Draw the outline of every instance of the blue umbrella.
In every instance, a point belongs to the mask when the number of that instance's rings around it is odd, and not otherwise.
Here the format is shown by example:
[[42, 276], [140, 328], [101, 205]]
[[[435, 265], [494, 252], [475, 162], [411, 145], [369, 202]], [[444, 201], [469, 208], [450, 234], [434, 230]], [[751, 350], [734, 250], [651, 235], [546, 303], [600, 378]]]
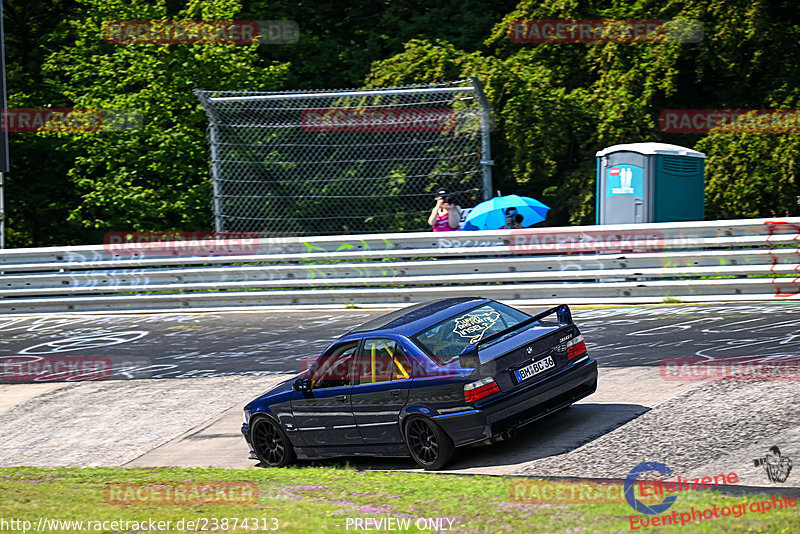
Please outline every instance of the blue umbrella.
[[527, 227], [544, 220], [550, 208], [538, 200], [528, 197], [521, 197], [517, 195], [509, 195], [490, 199], [479, 204], [472, 209], [465, 221], [463, 230], [490, 230], [499, 229], [506, 224], [505, 211], [510, 208], [516, 208], [517, 212], [523, 217], [522, 226]]

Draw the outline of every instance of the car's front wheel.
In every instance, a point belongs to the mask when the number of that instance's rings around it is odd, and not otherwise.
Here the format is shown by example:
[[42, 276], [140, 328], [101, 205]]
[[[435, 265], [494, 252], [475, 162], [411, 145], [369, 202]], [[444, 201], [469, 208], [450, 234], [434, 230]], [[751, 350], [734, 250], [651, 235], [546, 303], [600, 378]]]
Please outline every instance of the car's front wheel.
[[279, 467], [284, 467], [293, 462], [296, 458], [294, 449], [285, 433], [273, 419], [265, 416], [260, 416], [253, 419], [250, 424], [251, 432], [251, 440], [256, 454], [261, 462], [262, 466]]
[[406, 442], [413, 460], [421, 467], [427, 470], [437, 470], [442, 468], [452, 459], [455, 449], [452, 441], [446, 433], [435, 423], [426, 417], [414, 416], [407, 423], [405, 429]]

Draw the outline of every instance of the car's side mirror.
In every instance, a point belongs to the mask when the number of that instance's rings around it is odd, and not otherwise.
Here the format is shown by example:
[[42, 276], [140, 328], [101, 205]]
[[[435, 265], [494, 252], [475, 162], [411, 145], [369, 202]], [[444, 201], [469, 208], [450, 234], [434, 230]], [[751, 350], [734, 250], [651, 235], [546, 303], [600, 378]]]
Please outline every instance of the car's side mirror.
[[307, 379], [301, 378], [297, 378], [293, 385], [293, 390], [301, 392], [306, 393], [311, 390], [311, 381]]

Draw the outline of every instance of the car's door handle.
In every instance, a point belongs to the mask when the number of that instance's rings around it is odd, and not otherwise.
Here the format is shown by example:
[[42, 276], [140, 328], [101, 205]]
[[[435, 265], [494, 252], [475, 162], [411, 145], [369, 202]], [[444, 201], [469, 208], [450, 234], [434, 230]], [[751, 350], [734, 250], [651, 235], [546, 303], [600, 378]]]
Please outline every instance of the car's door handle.
[[399, 390], [391, 390], [390, 393], [392, 397], [392, 399], [398, 400], [400, 399], [401, 391]]
[[347, 401], [347, 396], [345, 395], [340, 395], [335, 398], [340, 402], [343, 403]]

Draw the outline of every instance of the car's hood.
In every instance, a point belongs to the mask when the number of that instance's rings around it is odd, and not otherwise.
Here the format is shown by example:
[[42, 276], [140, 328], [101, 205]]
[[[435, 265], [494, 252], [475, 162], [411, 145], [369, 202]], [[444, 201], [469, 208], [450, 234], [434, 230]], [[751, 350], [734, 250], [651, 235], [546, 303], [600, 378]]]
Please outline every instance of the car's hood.
[[295, 381], [300, 375], [293, 376], [282, 382], [276, 385], [271, 389], [265, 392], [248, 404], [246, 408], [253, 404], [260, 403], [264, 401], [268, 401], [272, 399], [291, 392]]

